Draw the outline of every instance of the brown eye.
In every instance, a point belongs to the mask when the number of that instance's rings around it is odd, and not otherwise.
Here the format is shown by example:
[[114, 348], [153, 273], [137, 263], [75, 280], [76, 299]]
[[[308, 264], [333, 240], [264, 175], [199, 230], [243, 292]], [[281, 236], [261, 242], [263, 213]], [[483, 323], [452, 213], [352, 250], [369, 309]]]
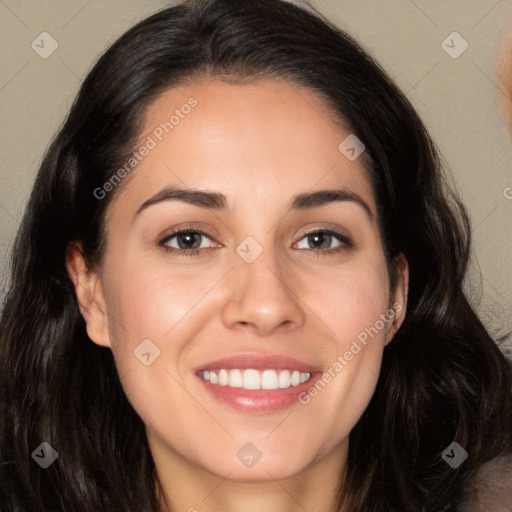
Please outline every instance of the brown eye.
[[[307, 249], [319, 252], [323, 252], [328, 254], [348, 249], [353, 247], [352, 243], [345, 235], [329, 230], [319, 230], [307, 234], [297, 244], [300, 249]], [[311, 247], [305, 247], [306, 244]], [[303, 239], [306, 242], [302, 242]]]
[[200, 230], [182, 229], [183, 230], [178, 230], [160, 240], [158, 244], [166, 250], [172, 252], [176, 251], [184, 255], [193, 255], [208, 249], [211, 247], [207, 245], [202, 247], [202, 243], [205, 238], [212, 240], [208, 234]]

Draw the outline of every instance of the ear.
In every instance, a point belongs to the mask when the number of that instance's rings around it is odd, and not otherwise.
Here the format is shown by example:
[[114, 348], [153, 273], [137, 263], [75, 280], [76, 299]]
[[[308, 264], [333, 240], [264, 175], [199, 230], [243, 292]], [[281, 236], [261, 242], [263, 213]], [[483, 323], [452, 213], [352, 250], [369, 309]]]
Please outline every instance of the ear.
[[108, 331], [108, 326], [106, 308], [101, 279], [98, 273], [88, 268], [80, 240], [69, 244], [66, 254], [66, 268], [74, 286], [78, 304], [83, 317], [86, 322], [86, 328], [89, 338], [95, 343], [101, 346], [111, 347]]
[[409, 270], [408, 263], [403, 253], [400, 253], [395, 259], [395, 266], [397, 275], [397, 279], [394, 292], [392, 297], [393, 301], [391, 308], [394, 313], [392, 324], [386, 336], [386, 345], [391, 341], [402, 324], [406, 316], [409, 279]]

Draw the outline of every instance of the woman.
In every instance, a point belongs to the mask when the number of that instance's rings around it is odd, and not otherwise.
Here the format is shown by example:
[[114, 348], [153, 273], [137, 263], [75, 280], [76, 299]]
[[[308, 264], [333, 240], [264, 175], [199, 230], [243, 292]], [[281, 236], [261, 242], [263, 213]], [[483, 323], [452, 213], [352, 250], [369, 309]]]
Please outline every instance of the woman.
[[412, 107], [387, 76], [351, 38], [321, 18], [283, 1], [191, 1], [159, 12], [128, 31], [101, 58], [88, 75], [67, 118], [42, 162], [13, 252], [13, 275], [1, 322], [3, 502], [11, 510], [171, 511], [180, 510], [456, 511], [467, 501], [467, 490], [481, 466], [512, 451], [511, 368], [472, 309], [462, 289], [469, 252], [469, 227], [464, 208], [445, 186], [435, 147]]

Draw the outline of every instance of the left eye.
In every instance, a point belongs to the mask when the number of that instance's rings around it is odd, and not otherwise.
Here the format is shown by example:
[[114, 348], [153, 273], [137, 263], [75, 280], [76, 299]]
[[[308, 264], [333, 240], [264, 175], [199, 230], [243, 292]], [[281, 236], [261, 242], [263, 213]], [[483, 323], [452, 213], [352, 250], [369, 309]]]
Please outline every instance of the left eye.
[[[167, 237], [160, 242], [164, 246], [179, 250], [197, 250], [205, 248], [201, 244], [201, 237], [211, 239], [207, 234], [199, 231], [181, 231]], [[178, 245], [177, 247], [169, 242], [175, 238]]]
[[[324, 230], [310, 233], [306, 235], [298, 242], [297, 246], [302, 249], [311, 249], [310, 247], [305, 247], [304, 244], [308, 243], [313, 245], [312, 249], [338, 249], [341, 246], [345, 247], [351, 245], [347, 238], [340, 234], [335, 232], [329, 231]], [[338, 241], [338, 245], [334, 247], [330, 244], [334, 241]], [[302, 242], [303, 239], [307, 242]]]

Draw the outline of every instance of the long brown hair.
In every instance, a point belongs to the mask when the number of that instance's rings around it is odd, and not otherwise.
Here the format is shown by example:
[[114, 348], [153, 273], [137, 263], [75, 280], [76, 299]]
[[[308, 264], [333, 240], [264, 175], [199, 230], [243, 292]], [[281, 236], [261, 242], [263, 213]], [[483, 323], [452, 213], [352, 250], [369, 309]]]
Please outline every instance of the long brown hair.
[[[410, 264], [410, 287], [406, 320], [392, 342], [385, 348], [380, 378], [369, 406], [351, 432], [346, 481], [340, 483], [340, 504], [347, 500], [353, 512], [455, 512], [462, 486], [481, 464], [512, 449], [512, 369], [476, 315], [463, 290], [470, 245], [469, 223], [465, 210], [445, 185], [438, 153], [413, 107], [378, 65], [349, 36], [318, 15], [281, 0], [195, 0], [157, 12], [130, 29], [104, 53], [87, 76], [63, 125], [42, 160], [12, 252], [12, 275], [0, 322], [0, 503], [10, 511], [68, 512], [74, 510], [121, 512], [158, 512], [158, 483], [142, 420], [131, 407], [121, 386], [111, 351], [89, 341], [65, 265], [66, 248], [72, 240], [81, 240], [90, 267], [101, 261], [104, 247], [104, 212], [113, 195], [98, 199], [94, 191], [111, 178], [133, 149], [147, 107], [162, 91], [191, 79], [210, 78], [237, 80], [276, 76], [310, 89], [320, 97], [365, 145], [384, 238], [384, 246], [390, 270], [398, 253], [403, 253]], [[44, 470], [31, 459], [32, 451], [46, 441], [59, 453], [57, 461]], [[444, 461], [441, 454], [454, 440], [470, 454], [456, 470]]]

